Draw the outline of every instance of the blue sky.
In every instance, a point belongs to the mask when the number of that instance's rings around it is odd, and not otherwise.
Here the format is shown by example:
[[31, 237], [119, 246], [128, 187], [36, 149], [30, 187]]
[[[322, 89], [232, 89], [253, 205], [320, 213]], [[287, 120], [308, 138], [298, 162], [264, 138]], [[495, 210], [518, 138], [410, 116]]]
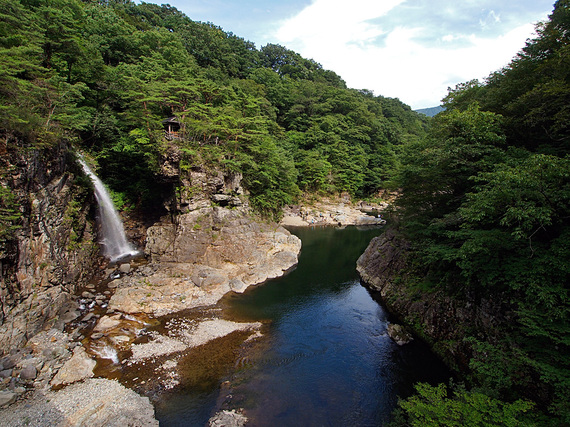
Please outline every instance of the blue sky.
[[474, 78], [482, 79], [508, 63], [524, 45], [526, 39], [533, 36], [535, 23], [546, 20], [555, 0], [286, 0], [170, 0], [169, 4], [184, 12], [188, 17], [196, 21], [212, 22], [227, 31], [251, 41], [259, 48], [268, 43], [280, 44], [320, 63], [326, 68], [337, 72], [347, 83], [349, 87], [372, 90], [377, 95], [396, 97], [415, 109], [438, 105], [447, 92], [447, 88]]

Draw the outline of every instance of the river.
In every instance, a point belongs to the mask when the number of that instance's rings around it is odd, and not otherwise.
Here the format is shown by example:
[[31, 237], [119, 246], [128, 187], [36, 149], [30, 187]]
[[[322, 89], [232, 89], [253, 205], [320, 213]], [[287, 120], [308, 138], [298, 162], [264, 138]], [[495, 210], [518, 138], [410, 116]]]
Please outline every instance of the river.
[[443, 364], [432, 355], [423, 343], [416, 341], [401, 347], [395, 344], [386, 333], [389, 317], [383, 308], [360, 283], [355, 268], [356, 261], [371, 239], [380, 233], [381, 229], [362, 229], [348, 227], [344, 229], [330, 228], [291, 228], [292, 232], [302, 239], [303, 245], [298, 267], [286, 276], [249, 289], [243, 294], [228, 294], [219, 305], [226, 315], [236, 320], [264, 322], [263, 337], [240, 349], [231, 351], [223, 357], [213, 348], [210, 359], [212, 376], [164, 395], [156, 404], [157, 417], [162, 426], [203, 426], [216, 409], [244, 408], [250, 426], [377, 426], [387, 422], [399, 396], [409, 396], [415, 382], [422, 381], [434, 384], [448, 379], [448, 373]]

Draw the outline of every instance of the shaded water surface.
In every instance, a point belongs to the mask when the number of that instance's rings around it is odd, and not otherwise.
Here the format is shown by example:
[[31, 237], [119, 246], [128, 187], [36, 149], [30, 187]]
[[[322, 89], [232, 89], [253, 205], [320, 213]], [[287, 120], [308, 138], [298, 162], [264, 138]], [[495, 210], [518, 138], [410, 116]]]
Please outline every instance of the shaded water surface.
[[[342, 230], [333, 228], [290, 229], [304, 241], [298, 268], [284, 277], [250, 289], [241, 295], [231, 294], [225, 297], [221, 304], [229, 317], [240, 321], [261, 321], [267, 324], [263, 331], [265, 336], [250, 346], [249, 352], [235, 353], [235, 359], [225, 367], [226, 376], [205, 387], [191, 387], [164, 398], [157, 406], [157, 415], [163, 426], [204, 425], [216, 406], [216, 399], [225, 408], [244, 408], [252, 426], [378, 426], [388, 420], [399, 396], [409, 396], [415, 381], [447, 381], [447, 373], [441, 363], [418, 341], [399, 348], [386, 334], [387, 315], [383, 309], [360, 284], [355, 268], [356, 261], [371, 239], [380, 233], [379, 229], [360, 230], [350, 227]], [[219, 383], [228, 378], [226, 396], [218, 397]]]

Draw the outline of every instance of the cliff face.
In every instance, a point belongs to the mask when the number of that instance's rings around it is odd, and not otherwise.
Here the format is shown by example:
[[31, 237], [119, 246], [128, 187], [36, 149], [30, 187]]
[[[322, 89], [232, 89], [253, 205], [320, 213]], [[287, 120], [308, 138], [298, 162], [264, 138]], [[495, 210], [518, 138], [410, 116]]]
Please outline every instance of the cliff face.
[[87, 186], [78, 184], [76, 173], [77, 169], [68, 144], [61, 142], [56, 146], [42, 150], [15, 146], [18, 141], [13, 141], [12, 149], [8, 148], [0, 160], [1, 184], [15, 195], [21, 215], [19, 226], [11, 240], [5, 243], [0, 260], [0, 353], [22, 345], [31, 337], [48, 326], [63, 326], [61, 318], [69, 308], [68, 304], [77, 287], [88, 279], [97, 260], [98, 247], [94, 240], [94, 233], [91, 210], [92, 196]]
[[[100, 260], [94, 221], [96, 204], [90, 182], [76, 163], [70, 146], [64, 142], [46, 149], [27, 149], [12, 138], [0, 162], [0, 184], [14, 195], [21, 216], [16, 230], [8, 241], [0, 242], [0, 355], [22, 346], [37, 333], [54, 327], [58, 329], [78, 315], [73, 295], [92, 276]], [[179, 304], [156, 308], [159, 313], [216, 302], [228, 290], [242, 291], [246, 287], [280, 275], [296, 264], [301, 245], [299, 239], [275, 224], [261, 223], [250, 215], [247, 196], [241, 185], [241, 175], [206, 169], [200, 166], [183, 170], [180, 166], [180, 154], [173, 145], [164, 154], [157, 179], [164, 184], [163, 209], [157, 199], [157, 211], [169, 212], [158, 221], [129, 220], [127, 233], [145, 249], [150, 265], [139, 272], [147, 279], [173, 287], [173, 292], [191, 291], [195, 298], [182, 299]], [[126, 291], [120, 288], [112, 302], [121, 307], [133, 305], [132, 295], [120, 298]], [[153, 312], [154, 308], [144, 302], [140, 305]], [[183, 275], [187, 280], [179, 283]]]
[[357, 262], [357, 269], [364, 284], [374, 291], [379, 292], [381, 299], [391, 313], [397, 317], [431, 345], [432, 349], [444, 359], [452, 369], [462, 372], [468, 372], [472, 350], [465, 338], [469, 336], [485, 337], [489, 339], [501, 339], [497, 335], [498, 325], [504, 324], [509, 320], [503, 316], [499, 302], [482, 299], [476, 300], [468, 296], [454, 298], [441, 291], [428, 291], [412, 285], [406, 271], [408, 263], [409, 244], [391, 229], [384, 234], [373, 239], [366, 250]]
[[225, 294], [231, 291], [242, 292], [248, 287], [282, 275], [297, 264], [301, 243], [299, 239], [277, 224], [263, 222], [251, 215], [246, 194], [241, 185], [241, 175], [197, 167], [182, 171], [179, 164], [179, 156], [172, 146], [167, 152], [162, 162], [161, 177], [166, 182], [171, 181], [177, 188], [174, 197], [166, 200], [165, 208], [171, 213], [149, 227], [146, 232], [145, 253], [149, 264], [131, 274], [114, 281], [111, 285], [117, 288], [109, 303], [109, 308], [123, 312], [161, 315], [190, 308], [214, 304]]

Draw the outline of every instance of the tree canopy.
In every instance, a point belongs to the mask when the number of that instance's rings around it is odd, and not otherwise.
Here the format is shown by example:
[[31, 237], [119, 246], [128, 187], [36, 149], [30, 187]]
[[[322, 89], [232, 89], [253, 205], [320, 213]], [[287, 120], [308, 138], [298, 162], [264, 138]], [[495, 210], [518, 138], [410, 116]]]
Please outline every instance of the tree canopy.
[[567, 398], [570, 393], [569, 335], [570, 306], [569, 298], [570, 270], [570, 134], [569, 122], [570, 96], [568, 57], [570, 42], [570, 2], [561, 0], [556, 3], [548, 21], [538, 25], [536, 38], [529, 41], [508, 66], [490, 75], [485, 82], [473, 81], [458, 85], [444, 100], [445, 111], [436, 117], [427, 137], [405, 147], [395, 183], [403, 192], [398, 202], [402, 219], [401, 228], [413, 245], [415, 273], [427, 287], [443, 290], [458, 299], [489, 299], [499, 304], [512, 322], [503, 325], [495, 336], [467, 335], [464, 340], [472, 349], [474, 356], [471, 362], [475, 385], [491, 396], [510, 400], [521, 397], [534, 402], [548, 414], [553, 424], [570, 424], [570, 409]]
[[[282, 46], [269, 44], [257, 50], [253, 44], [210, 23], [194, 22], [174, 7], [127, 0], [0, 0], [0, 106], [2, 110], [0, 132], [8, 138], [25, 139], [38, 146], [66, 138], [73, 140], [77, 147], [90, 152], [98, 162], [103, 179], [116, 191], [122, 192], [133, 204], [153, 204], [158, 192], [155, 178], [161, 157], [169, 145], [178, 145], [186, 157], [184, 163], [208, 165], [214, 168], [228, 168], [242, 172], [254, 206], [266, 214], [277, 214], [283, 204], [289, 203], [303, 191], [349, 192], [353, 196], [371, 195], [380, 188], [393, 164], [394, 147], [424, 133], [427, 121], [399, 101], [349, 89], [338, 75]], [[181, 138], [169, 141], [164, 140], [162, 120], [175, 115], [181, 123]]]

